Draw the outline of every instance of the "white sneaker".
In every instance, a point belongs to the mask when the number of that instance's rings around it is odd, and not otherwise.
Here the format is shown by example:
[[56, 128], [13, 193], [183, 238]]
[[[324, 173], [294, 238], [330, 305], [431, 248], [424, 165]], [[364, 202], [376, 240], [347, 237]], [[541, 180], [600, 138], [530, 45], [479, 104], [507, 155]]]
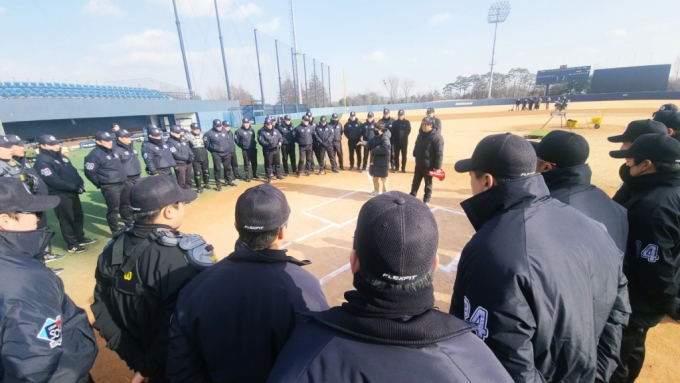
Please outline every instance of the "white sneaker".
[[380, 194], [380, 193], [376, 191], [373, 191], [371, 192], [370, 193], [371, 196], [376, 196]]

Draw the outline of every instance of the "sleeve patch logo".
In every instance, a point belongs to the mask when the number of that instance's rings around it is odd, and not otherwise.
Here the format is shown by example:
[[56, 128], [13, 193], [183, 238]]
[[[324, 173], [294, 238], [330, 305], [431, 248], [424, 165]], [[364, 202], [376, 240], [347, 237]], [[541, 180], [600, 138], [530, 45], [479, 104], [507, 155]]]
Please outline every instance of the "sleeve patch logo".
[[171, 149], [170, 149], [172, 153], [175, 153], [176, 152], [176, 148], [175, 147], [171, 147]]
[[144, 159], [147, 159], [148, 157], [147, 153], [145, 151], [142, 155]]
[[37, 336], [38, 339], [44, 340], [49, 342], [50, 348], [54, 348], [62, 345], [62, 331], [61, 316], [57, 316], [56, 319], [47, 318], [38, 335]]
[[89, 170], [93, 170], [94, 168], [94, 163], [89, 163], [88, 161], [85, 165], [86, 169]]
[[41, 174], [45, 176], [50, 176], [52, 173], [50, 169], [48, 168], [43, 168], [45, 169], [41, 169]]
[[62, 156], [62, 161], [65, 163], [69, 163], [69, 160], [67, 158], [63, 157]]

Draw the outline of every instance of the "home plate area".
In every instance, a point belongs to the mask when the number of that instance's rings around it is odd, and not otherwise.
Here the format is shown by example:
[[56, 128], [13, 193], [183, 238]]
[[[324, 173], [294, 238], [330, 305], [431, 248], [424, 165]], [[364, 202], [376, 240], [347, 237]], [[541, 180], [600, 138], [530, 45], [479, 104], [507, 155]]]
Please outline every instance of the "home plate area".
[[[308, 232], [296, 238], [289, 238], [284, 245], [290, 255], [299, 259], [308, 259], [313, 263], [305, 268], [319, 278], [321, 285], [331, 306], [337, 306], [345, 301], [343, 295], [345, 291], [353, 289], [351, 272], [349, 266], [349, 254], [352, 248], [357, 218], [362, 205], [370, 198], [368, 190], [357, 190], [339, 196], [292, 214], [290, 224], [304, 224]], [[434, 276], [436, 306], [442, 311], [448, 311], [460, 253], [475, 231], [460, 208], [454, 208], [429, 205], [438, 224], [439, 232], [439, 247], [440, 265]]]

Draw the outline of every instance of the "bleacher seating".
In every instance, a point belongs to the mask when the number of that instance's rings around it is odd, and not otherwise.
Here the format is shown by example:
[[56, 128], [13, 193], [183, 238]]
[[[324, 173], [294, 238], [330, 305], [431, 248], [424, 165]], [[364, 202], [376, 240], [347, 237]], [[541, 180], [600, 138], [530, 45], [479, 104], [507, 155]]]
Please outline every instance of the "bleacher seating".
[[101, 85], [89, 85], [58, 83], [28, 82], [5, 81], [0, 83], [0, 98], [65, 98], [108, 99], [170, 99], [171, 97], [164, 93], [144, 88], [119, 86]]

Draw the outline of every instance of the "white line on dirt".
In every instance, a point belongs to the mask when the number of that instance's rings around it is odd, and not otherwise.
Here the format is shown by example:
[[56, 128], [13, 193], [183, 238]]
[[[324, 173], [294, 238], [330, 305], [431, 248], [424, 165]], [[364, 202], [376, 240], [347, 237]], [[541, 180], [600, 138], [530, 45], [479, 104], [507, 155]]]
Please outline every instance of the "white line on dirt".
[[323, 277], [319, 280], [320, 284], [320, 285], [324, 285], [327, 282], [345, 271], [350, 269], [350, 263], [348, 263], [337, 269]]

